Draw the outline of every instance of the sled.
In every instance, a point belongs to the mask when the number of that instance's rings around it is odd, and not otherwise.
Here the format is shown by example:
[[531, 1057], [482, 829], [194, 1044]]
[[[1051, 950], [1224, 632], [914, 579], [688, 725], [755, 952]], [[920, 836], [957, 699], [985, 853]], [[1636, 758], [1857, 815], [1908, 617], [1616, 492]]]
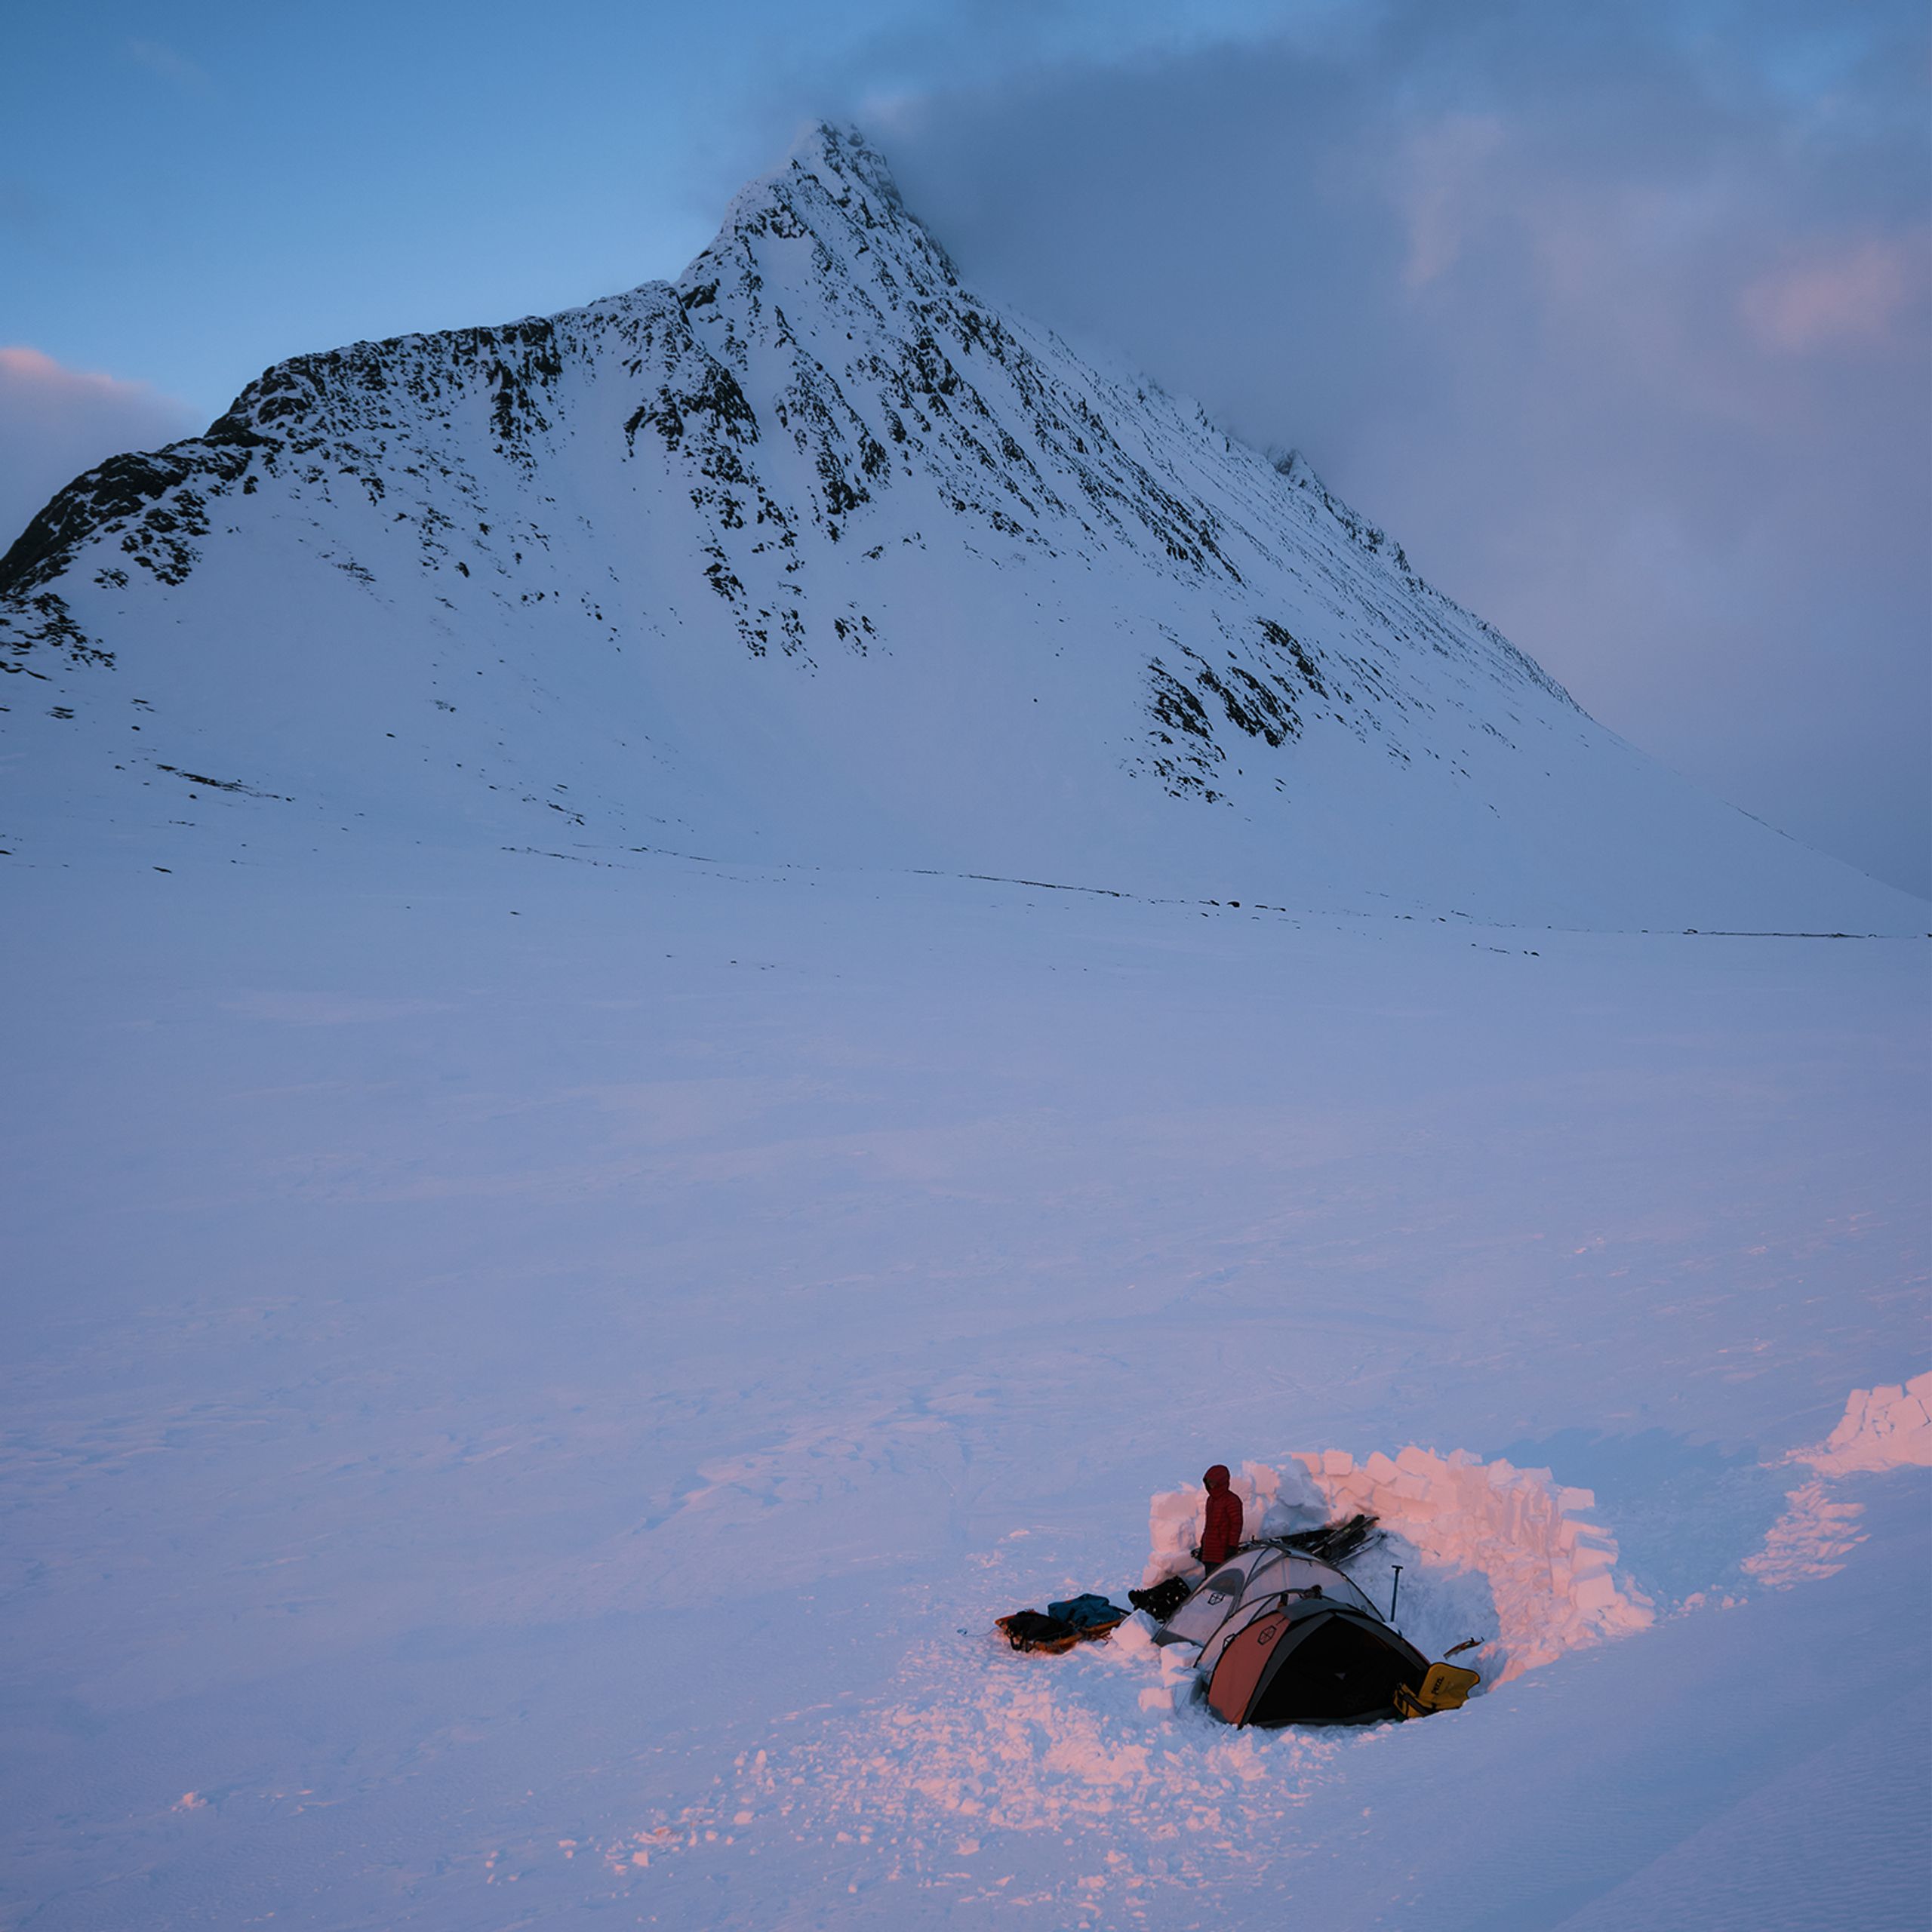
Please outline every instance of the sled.
[[1017, 1651], [1061, 1655], [1082, 1641], [1105, 1640], [1125, 1619], [1125, 1614], [1079, 1626], [1028, 1609], [996, 1619], [996, 1626], [1006, 1637], [1011, 1647]]

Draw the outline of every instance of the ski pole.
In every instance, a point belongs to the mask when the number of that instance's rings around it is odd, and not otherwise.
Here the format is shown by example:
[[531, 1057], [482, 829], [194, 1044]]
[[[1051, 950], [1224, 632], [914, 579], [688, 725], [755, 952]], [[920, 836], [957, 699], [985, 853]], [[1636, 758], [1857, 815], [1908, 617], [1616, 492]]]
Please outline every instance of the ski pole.
[[1394, 1574], [1391, 1604], [1389, 1620], [1392, 1626], [1395, 1621], [1396, 1604], [1398, 1598], [1400, 1577], [1403, 1566], [1397, 1564], [1393, 1566]]

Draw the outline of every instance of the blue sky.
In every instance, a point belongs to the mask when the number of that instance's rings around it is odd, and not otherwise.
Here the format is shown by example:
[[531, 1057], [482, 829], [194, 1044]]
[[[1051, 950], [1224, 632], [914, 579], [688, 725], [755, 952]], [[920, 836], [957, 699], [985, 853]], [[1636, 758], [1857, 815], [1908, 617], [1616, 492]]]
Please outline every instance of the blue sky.
[[1534, 5], [1529, 0], [956, 5], [423, 6], [113, 4], [17, 13], [0, 78], [0, 521], [17, 526], [69, 474], [118, 448], [157, 442], [198, 425], [271, 361], [352, 339], [550, 311], [681, 267], [742, 180], [772, 165], [808, 116], [855, 118], [891, 156], [911, 203], [982, 285], [1075, 337], [1128, 355], [1256, 442], [1302, 445], [1334, 485], [1395, 531], [1424, 571], [1515, 635], [1612, 727], [1774, 823], [1896, 882], [1932, 892], [1927, 826], [1932, 424], [1925, 23], [1918, 5]]
[[1262, 31], [1280, 11], [1270, 6], [912, 7], [873, 0], [821, 8], [747, 0], [709, 6], [628, 5], [566, 0], [537, 11], [494, 0], [461, 8], [346, 0], [334, 5], [126, 5], [36, 9], [11, 21], [0, 83], [0, 211], [11, 263], [3, 313], [8, 340], [31, 344], [66, 365], [140, 377], [208, 415], [262, 367], [299, 349], [563, 307], [677, 269], [707, 241], [729, 193], [781, 156], [801, 118], [912, 98], [934, 86], [977, 86], [1060, 62], [1220, 44]]

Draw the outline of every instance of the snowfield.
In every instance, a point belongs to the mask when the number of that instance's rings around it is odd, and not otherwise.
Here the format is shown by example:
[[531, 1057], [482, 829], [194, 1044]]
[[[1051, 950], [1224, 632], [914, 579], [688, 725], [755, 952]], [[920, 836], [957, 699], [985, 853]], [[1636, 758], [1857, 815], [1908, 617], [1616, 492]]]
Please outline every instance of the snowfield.
[[[1917, 1926], [1927, 1895], [1927, 1477], [1905, 1384], [1926, 1361], [1927, 1058], [1922, 943], [1558, 934], [1306, 917], [906, 875], [411, 851], [358, 844], [331, 857], [9, 874], [5, 1670], [7, 1925], [494, 1927], [571, 1922], [764, 1926], [1264, 1926], [1291, 1915], [1400, 1927]], [[1281, 1475], [1301, 1454], [1350, 1502], [1370, 1482], [1401, 1539], [1358, 1573], [1378, 1599], [1404, 1560], [1402, 1624], [1435, 1654], [1467, 1635], [1497, 1647], [1465, 1711], [1366, 1732], [1231, 1733], [1192, 1703], [1181, 1661], [1133, 1632], [1056, 1660], [1006, 1652], [992, 1618], [1081, 1587], [1122, 1592], [1148, 1565], [1150, 1503], [1220, 1457]]]
[[[521, 1927], [1395, 1928], [1395, 1932], [1906, 1932], [1932, 1899], [1927, 909], [1705, 797], [1615, 737], [1310, 473], [974, 296], [861, 142], [825, 128], [741, 198], [686, 275], [561, 316], [301, 355], [266, 373], [204, 436], [78, 478], [0, 558], [0, 1929], [500, 1932]], [[1225, 1460], [1258, 1506], [1376, 1512], [1389, 1531], [1354, 1574], [1432, 1656], [1472, 1638], [1484, 1684], [1462, 1711], [1365, 1730], [1230, 1730], [1140, 1623], [1058, 1659], [1008, 1651], [996, 1616], [1164, 1574], [1189, 1544], [1198, 1476]]]

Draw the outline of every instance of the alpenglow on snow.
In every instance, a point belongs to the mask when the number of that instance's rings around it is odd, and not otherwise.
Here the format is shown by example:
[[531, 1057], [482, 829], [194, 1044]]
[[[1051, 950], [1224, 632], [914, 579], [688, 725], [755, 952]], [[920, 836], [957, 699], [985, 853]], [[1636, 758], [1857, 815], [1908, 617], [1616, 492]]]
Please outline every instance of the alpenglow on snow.
[[369, 832], [437, 846], [477, 840], [581, 854], [648, 848], [739, 861], [924, 868], [1331, 911], [1570, 924], [1895, 930], [1919, 924], [1922, 908], [1712, 800], [1598, 726], [1526, 654], [1421, 580], [1395, 543], [1331, 494], [1297, 456], [1271, 460], [1145, 378], [1100, 366], [972, 293], [859, 137], [821, 125], [731, 205], [716, 239], [681, 276], [557, 315], [302, 355], [269, 369], [200, 438], [102, 464], [60, 494], [0, 561], [0, 662], [9, 672], [0, 844], [29, 864], [192, 815], [209, 852], [263, 854]]

